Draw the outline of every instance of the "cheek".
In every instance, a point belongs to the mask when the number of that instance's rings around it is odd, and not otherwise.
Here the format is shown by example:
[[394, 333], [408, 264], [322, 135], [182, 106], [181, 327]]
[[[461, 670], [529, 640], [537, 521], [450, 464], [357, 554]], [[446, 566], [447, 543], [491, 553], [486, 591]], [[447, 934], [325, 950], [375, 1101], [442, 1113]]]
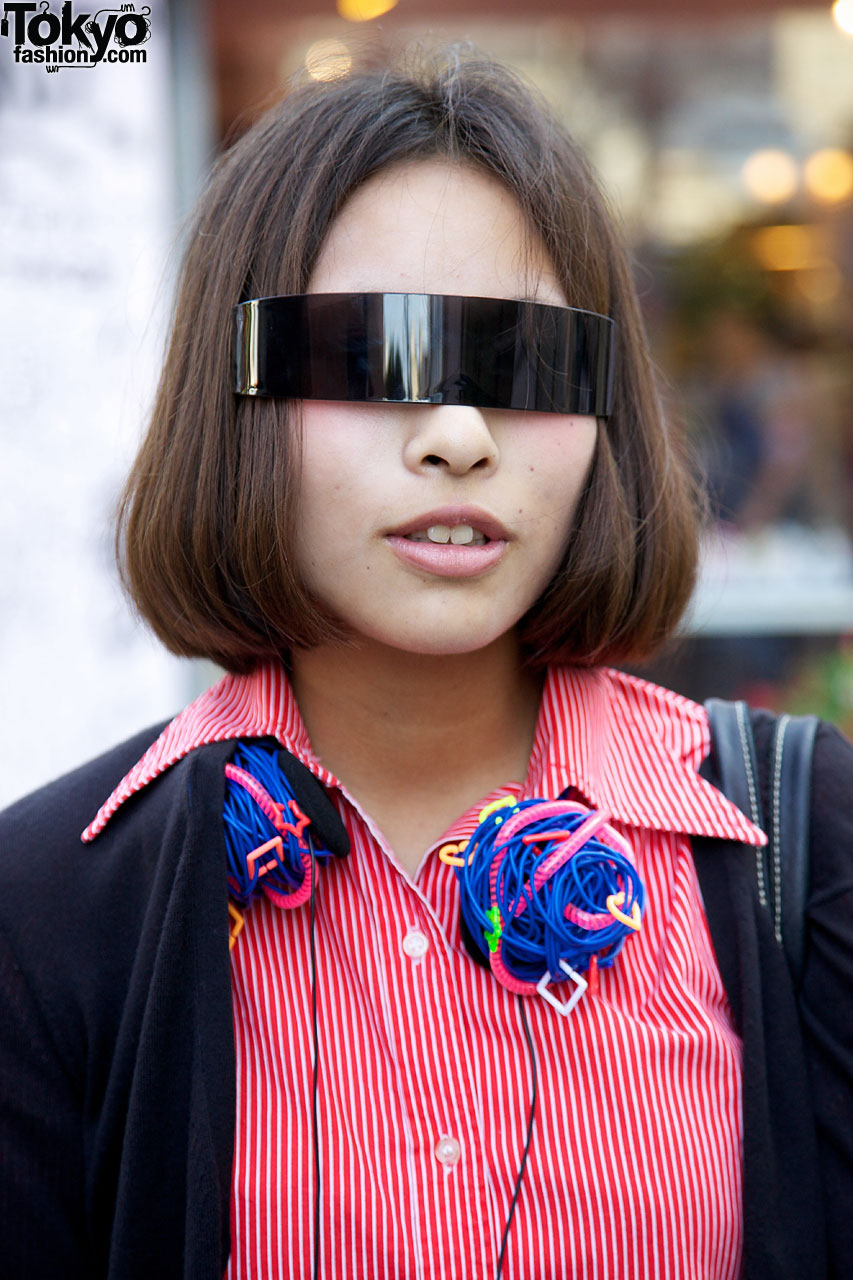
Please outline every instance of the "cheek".
[[340, 496], [345, 480], [338, 430], [326, 404], [319, 402], [303, 402], [299, 418], [300, 450], [299, 498], [297, 511], [296, 554], [299, 569], [312, 589], [317, 588], [316, 571], [326, 558], [329, 545], [341, 536], [337, 520], [340, 510]]
[[315, 521], [322, 518], [324, 523], [334, 519], [351, 493], [355, 475], [366, 456], [370, 456], [369, 443], [363, 440], [363, 424], [346, 412], [349, 406], [317, 401], [303, 401], [300, 414], [300, 509], [304, 516]]
[[381, 423], [373, 406], [304, 400], [301, 407], [299, 427], [301, 437], [297, 545], [298, 558], [312, 585], [317, 587], [316, 574], [325, 572], [329, 565], [342, 566], [363, 546], [363, 531], [376, 519], [375, 502], [385, 456], [381, 448]]
[[566, 529], [570, 526], [578, 500], [586, 482], [594, 455], [597, 437], [597, 424], [594, 418], [552, 416], [552, 420], [537, 426], [525, 443], [525, 466], [530, 497], [541, 513]]
[[299, 419], [301, 470], [301, 484], [304, 492], [316, 489], [334, 479], [335, 473], [342, 460], [343, 439], [344, 433], [340, 420], [332, 405], [322, 402], [305, 401], [301, 404]]

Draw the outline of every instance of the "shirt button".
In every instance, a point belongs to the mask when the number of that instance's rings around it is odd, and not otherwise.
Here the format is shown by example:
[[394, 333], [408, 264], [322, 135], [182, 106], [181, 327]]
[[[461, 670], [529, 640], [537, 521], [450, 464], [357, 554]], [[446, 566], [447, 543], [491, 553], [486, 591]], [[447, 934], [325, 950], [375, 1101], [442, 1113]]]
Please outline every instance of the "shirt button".
[[402, 946], [406, 955], [412, 959], [420, 959], [424, 957], [428, 950], [429, 946], [429, 940], [426, 935], [421, 932], [416, 930], [411, 930], [404, 938]]
[[446, 1168], [451, 1168], [457, 1164], [461, 1156], [461, 1148], [459, 1142], [451, 1136], [443, 1135], [435, 1145], [435, 1155], [439, 1162]]

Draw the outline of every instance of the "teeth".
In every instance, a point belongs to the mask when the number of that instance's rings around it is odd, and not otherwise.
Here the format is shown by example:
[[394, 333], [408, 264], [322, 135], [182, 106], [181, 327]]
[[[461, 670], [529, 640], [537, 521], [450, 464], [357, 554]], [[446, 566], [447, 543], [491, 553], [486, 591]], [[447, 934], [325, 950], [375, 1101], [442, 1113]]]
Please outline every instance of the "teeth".
[[486, 536], [468, 524], [461, 524], [451, 527], [446, 525], [436, 524], [423, 531], [418, 531], [409, 535], [410, 540], [422, 542], [427, 541], [438, 544], [469, 545], [484, 545], [487, 541]]

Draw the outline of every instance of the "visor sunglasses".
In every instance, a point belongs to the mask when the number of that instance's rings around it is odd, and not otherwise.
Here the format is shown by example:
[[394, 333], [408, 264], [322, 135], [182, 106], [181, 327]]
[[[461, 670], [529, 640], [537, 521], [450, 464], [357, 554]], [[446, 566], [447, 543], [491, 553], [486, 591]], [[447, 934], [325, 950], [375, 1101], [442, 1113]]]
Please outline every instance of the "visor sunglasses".
[[515, 300], [406, 293], [317, 293], [260, 298], [243, 302], [234, 307], [234, 389], [239, 395], [321, 400], [456, 405], [606, 417], [611, 411], [615, 323], [608, 317], [584, 310]]

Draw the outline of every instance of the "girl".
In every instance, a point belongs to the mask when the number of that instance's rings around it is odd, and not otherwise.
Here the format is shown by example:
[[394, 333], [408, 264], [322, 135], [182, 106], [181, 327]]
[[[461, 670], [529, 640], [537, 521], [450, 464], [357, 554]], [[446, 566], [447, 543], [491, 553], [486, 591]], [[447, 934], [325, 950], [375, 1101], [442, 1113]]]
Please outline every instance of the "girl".
[[[750, 901], [756, 945], [736, 961], [779, 1013], [762, 1024], [729, 1002], [712, 945], [690, 840], [729, 841], [747, 869], [765, 835], [696, 772], [710, 745], [704, 709], [604, 665], [649, 655], [673, 631], [692, 587], [697, 543], [689, 483], [658, 408], [625, 256], [580, 152], [507, 70], [451, 58], [445, 64], [362, 74], [298, 89], [260, 120], [218, 163], [190, 236], [169, 349], [150, 428], [122, 499], [119, 540], [126, 584], [140, 611], [173, 652], [216, 659], [229, 674], [185, 711], [16, 806], [4, 818], [4, 1226], [6, 1274], [75, 1277], [459, 1276], [796, 1277], [842, 1274], [850, 1242], [850, 1021], [841, 1016], [850, 930], [850, 796], [837, 794], [820, 847], [799, 1033], [793, 992], [767, 921]], [[849, 772], [851, 753], [832, 729], [819, 731], [815, 792]]]

